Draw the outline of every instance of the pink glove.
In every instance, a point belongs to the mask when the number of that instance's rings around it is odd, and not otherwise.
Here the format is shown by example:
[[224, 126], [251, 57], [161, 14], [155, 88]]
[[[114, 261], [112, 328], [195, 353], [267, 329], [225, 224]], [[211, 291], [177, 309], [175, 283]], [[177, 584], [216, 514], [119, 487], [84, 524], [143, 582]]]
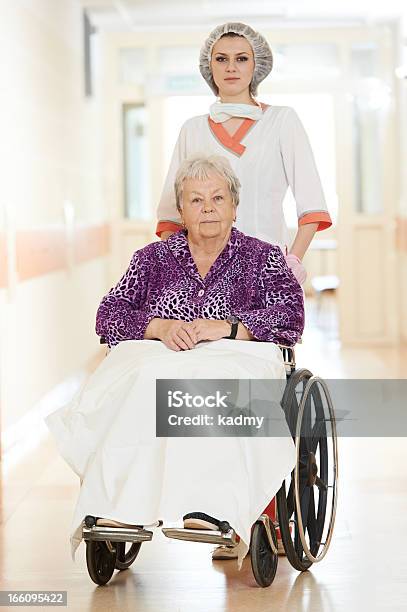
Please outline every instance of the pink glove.
[[285, 255], [285, 259], [288, 266], [292, 271], [298, 282], [301, 286], [305, 282], [307, 275], [306, 271], [300, 259], [296, 255], [292, 254], [287, 254], [289, 255]]

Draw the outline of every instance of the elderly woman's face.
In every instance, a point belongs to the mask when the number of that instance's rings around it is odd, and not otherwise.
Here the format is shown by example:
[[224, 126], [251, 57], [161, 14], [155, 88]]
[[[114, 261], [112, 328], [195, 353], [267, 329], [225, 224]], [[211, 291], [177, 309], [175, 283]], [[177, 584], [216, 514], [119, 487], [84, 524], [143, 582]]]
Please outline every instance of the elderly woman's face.
[[219, 95], [235, 95], [244, 91], [249, 88], [253, 75], [255, 65], [253, 51], [251, 45], [243, 36], [220, 38], [213, 46], [211, 58], [211, 67], [213, 78], [219, 90]]
[[181, 217], [188, 232], [193, 239], [223, 237], [231, 228], [236, 215], [236, 208], [226, 180], [220, 175], [213, 173], [206, 180], [186, 179], [183, 184]]

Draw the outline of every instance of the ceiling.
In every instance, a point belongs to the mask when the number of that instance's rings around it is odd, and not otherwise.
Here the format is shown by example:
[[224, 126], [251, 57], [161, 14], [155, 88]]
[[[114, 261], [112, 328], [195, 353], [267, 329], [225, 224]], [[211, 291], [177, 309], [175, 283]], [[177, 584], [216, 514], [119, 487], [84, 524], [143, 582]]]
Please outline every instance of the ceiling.
[[402, 30], [407, 34], [407, 2], [399, 0], [386, 0], [386, 2], [375, 0], [203, 0], [78, 0], [86, 8], [93, 24], [97, 29], [107, 31], [134, 31], [154, 29], [178, 29], [212, 27], [223, 21], [243, 21], [257, 27], [282, 27], [321, 26], [365, 24], [391, 20], [401, 20]]

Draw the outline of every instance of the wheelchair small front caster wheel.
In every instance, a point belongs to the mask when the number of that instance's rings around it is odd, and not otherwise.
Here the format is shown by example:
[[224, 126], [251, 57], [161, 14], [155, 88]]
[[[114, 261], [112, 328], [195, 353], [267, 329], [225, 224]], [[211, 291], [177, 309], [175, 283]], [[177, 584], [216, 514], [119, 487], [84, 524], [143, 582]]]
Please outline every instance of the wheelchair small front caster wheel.
[[115, 569], [118, 551], [116, 546], [113, 547], [113, 552], [110, 551], [105, 541], [86, 541], [86, 559], [88, 572], [93, 582], [99, 585], [105, 585], [111, 578]]
[[[252, 570], [257, 584], [262, 587], [269, 587], [275, 578], [278, 562], [278, 555], [274, 553], [270, 545], [265, 526], [262, 522], [257, 522], [253, 527], [250, 546], [250, 551]], [[277, 548], [277, 539], [275, 529], [270, 521], [270, 529], [274, 544]]]

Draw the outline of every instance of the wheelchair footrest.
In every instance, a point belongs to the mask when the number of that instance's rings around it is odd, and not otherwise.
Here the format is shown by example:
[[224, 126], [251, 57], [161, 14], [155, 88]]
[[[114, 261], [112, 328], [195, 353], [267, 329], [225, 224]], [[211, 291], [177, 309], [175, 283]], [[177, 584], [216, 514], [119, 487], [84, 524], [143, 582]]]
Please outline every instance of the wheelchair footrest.
[[123, 528], [116, 527], [96, 526], [89, 528], [85, 526], [82, 529], [82, 536], [84, 540], [122, 542], [138, 542], [151, 541], [154, 532], [143, 529]]
[[213, 544], [233, 546], [237, 544], [237, 536], [233, 529], [230, 529], [226, 534], [219, 531], [198, 529], [174, 528], [162, 528], [162, 531], [166, 537], [176, 539], [188, 541], [208, 543]]

